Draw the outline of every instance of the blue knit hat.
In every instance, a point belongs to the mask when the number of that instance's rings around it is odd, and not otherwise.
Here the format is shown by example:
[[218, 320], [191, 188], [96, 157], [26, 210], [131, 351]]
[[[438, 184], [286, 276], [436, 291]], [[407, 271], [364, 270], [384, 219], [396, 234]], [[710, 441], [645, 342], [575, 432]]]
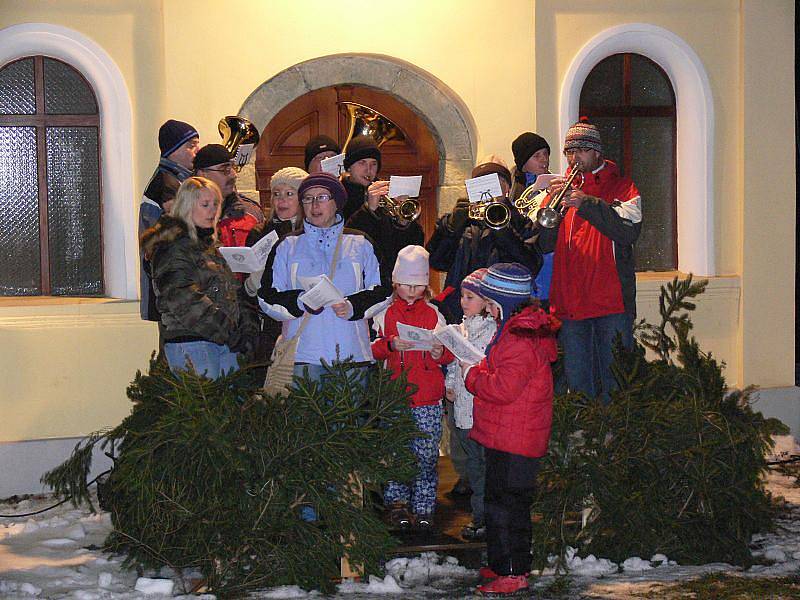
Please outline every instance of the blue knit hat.
[[159, 146], [162, 157], [167, 157], [182, 146], [185, 143], [195, 137], [199, 137], [197, 130], [187, 123], [181, 121], [170, 119], [163, 124], [159, 130]]
[[520, 304], [530, 299], [532, 288], [532, 278], [530, 270], [526, 267], [518, 263], [496, 263], [488, 268], [486, 275], [480, 282], [480, 295], [495, 302], [501, 307], [501, 320], [505, 321]]

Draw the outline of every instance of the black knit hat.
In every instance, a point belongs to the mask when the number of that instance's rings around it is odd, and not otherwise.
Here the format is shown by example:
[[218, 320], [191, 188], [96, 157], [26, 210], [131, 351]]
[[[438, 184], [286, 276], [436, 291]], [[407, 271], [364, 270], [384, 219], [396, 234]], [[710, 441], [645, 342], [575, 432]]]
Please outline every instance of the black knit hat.
[[517, 171], [521, 172], [526, 162], [538, 151], [542, 149], [547, 149], [548, 153], [550, 152], [550, 146], [544, 138], [535, 133], [529, 132], [525, 132], [516, 138], [512, 143], [512, 151]]
[[485, 162], [478, 165], [473, 169], [471, 174], [473, 178], [479, 177], [493, 173], [497, 173], [499, 177], [503, 178], [510, 187], [512, 185], [511, 174], [508, 168], [501, 164], [494, 162]]
[[332, 151], [337, 154], [341, 153], [341, 149], [337, 142], [325, 135], [319, 135], [310, 139], [305, 148], [305, 170], [308, 171], [310, 164], [314, 157], [323, 152]]
[[200, 137], [195, 128], [184, 122], [170, 119], [163, 124], [159, 130], [159, 146], [162, 157], [167, 157], [182, 146], [186, 142], [195, 137]]
[[207, 168], [212, 166], [230, 162], [233, 158], [227, 149], [222, 144], [208, 144], [200, 149], [194, 159], [194, 170], [196, 171]]
[[305, 191], [313, 187], [323, 187], [329, 191], [336, 204], [338, 213], [342, 210], [347, 200], [347, 192], [339, 179], [325, 172], [312, 174], [305, 178], [298, 188], [298, 197], [302, 200]]
[[348, 144], [344, 161], [344, 167], [346, 171], [356, 162], [361, 159], [370, 158], [377, 160], [378, 164], [378, 171], [380, 171], [381, 165], [381, 154], [373, 138], [369, 136], [356, 136]]

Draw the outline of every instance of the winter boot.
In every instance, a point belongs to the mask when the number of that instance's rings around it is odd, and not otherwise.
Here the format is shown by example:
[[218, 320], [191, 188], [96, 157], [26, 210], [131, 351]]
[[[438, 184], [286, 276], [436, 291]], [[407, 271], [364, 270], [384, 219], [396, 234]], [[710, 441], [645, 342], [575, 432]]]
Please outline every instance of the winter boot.
[[477, 590], [478, 594], [488, 597], [511, 597], [523, 594], [529, 590], [529, 585], [526, 577], [510, 575], [504, 576], [502, 575], [485, 584], [478, 586]]
[[433, 527], [434, 523], [433, 513], [423, 513], [415, 515], [415, 523], [417, 530], [423, 533], [429, 533], [433, 531]]
[[483, 523], [472, 522], [463, 528], [460, 533], [461, 537], [466, 541], [475, 542], [485, 541], [486, 528]]
[[394, 529], [403, 530], [409, 530], [412, 525], [412, 519], [407, 504], [403, 503], [395, 503], [387, 506], [387, 524]]

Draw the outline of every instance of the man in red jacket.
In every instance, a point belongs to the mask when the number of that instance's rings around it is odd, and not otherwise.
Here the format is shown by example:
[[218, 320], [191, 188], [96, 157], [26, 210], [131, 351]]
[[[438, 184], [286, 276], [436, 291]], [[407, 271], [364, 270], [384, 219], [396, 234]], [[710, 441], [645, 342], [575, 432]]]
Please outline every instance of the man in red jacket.
[[[633, 343], [632, 327], [635, 316], [636, 282], [634, 268], [633, 246], [641, 231], [642, 212], [640, 195], [634, 183], [621, 175], [616, 164], [604, 158], [600, 135], [596, 126], [582, 119], [569, 128], [565, 139], [564, 152], [569, 162], [569, 172], [579, 167], [583, 173], [583, 183], [568, 191], [563, 204], [564, 216], [558, 228], [541, 230], [538, 242], [544, 252], [555, 251], [550, 299], [556, 315], [563, 322], [559, 338], [564, 350], [565, 373], [569, 389], [602, 399], [607, 404], [610, 400], [610, 392], [617, 387], [611, 370], [614, 343], [618, 335], [624, 346], [631, 347]], [[551, 198], [559, 192], [565, 179], [555, 179], [551, 191]]]

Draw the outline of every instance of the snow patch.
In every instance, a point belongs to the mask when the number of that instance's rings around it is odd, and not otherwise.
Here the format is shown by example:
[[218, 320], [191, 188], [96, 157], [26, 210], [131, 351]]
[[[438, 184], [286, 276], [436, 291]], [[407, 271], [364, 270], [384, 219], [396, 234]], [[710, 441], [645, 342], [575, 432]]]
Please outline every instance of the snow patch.
[[154, 595], [171, 596], [173, 591], [174, 583], [172, 580], [160, 579], [154, 579], [145, 577], [141, 577], [137, 579], [134, 589], [147, 595]]
[[265, 592], [259, 594], [262, 598], [279, 599], [308, 598], [308, 594], [304, 590], [297, 586], [293, 585], [289, 585], [285, 586], [280, 586], [272, 588]]
[[623, 562], [621, 566], [624, 571], [629, 572], [640, 572], [652, 569], [653, 567], [649, 561], [641, 559], [640, 557], [630, 557]]

